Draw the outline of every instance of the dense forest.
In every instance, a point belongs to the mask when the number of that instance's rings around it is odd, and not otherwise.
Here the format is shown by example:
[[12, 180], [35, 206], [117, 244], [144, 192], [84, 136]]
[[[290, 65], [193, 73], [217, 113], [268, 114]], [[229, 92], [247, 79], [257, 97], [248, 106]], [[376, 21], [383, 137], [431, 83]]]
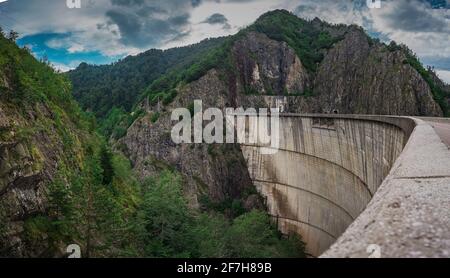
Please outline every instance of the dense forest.
[[142, 92], [147, 86], [167, 72], [179, 70], [197, 61], [203, 53], [219, 45], [223, 42], [223, 38], [208, 39], [196, 44], [190, 46], [170, 49], [165, 51], [154, 49], [145, 52], [135, 56], [129, 56], [111, 65], [89, 65], [85, 63], [80, 64], [77, 69], [68, 73], [68, 75], [73, 84], [73, 94], [80, 104], [83, 109], [93, 112], [97, 117], [101, 118], [105, 117], [108, 112], [115, 107], [130, 112]]

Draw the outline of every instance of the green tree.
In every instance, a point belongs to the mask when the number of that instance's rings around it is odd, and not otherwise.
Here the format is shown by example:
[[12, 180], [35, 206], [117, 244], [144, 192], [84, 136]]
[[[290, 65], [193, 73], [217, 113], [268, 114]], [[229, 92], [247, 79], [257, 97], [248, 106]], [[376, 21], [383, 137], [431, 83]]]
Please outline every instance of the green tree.
[[182, 193], [181, 182], [181, 177], [177, 174], [166, 170], [161, 174], [159, 178], [147, 180], [144, 184], [145, 192], [142, 204], [141, 218], [143, 223], [145, 232], [143, 235], [143, 240], [145, 247], [145, 256], [150, 257], [190, 257], [192, 254], [192, 240], [190, 230], [193, 224], [193, 219]]
[[225, 237], [226, 232], [229, 228], [229, 221], [223, 214], [217, 213], [202, 213], [197, 217], [195, 227], [191, 230], [196, 243], [197, 251], [196, 256], [203, 258], [225, 258], [231, 256]]
[[131, 168], [124, 158], [110, 152], [111, 181], [105, 185], [104, 171], [101, 161], [101, 154], [105, 147], [99, 147], [94, 144], [94, 148], [90, 146], [81, 171], [70, 172], [63, 164], [60, 169], [61, 177], [69, 177], [56, 179], [49, 187], [50, 219], [50, 226], [47, 231], [52, 237], [54, 247], [59, 242], [78, 242], [82, 247], [83, 257], [124, 256], [136, 256], [140, 254], [138, 250], [140, 245], [138, 234], [139, 230], [137, 219], [137, 207], [140, 201], [137, 181], [132, 177]]
[[284, 257], [304, 257], [304, 250], [301, 246], [292, 248], [281, 239], [277, 231], [271, 226], [269, 216], [264, 212], [254, 210], [235, 219], [231, 227], [227, 233], [227, 241], [232, 257], [255, 258]]
[[263, 211], [253, 211], [242, 215], [233, 220], [226, 217], [223, 213], [211, 211], [207, 212], [199, 212], [193, 209], [189, 209], [182, 192], [181, 179], [177, 173], [165, 170], [159, 176], [146, 181], [144, 187], [145, 192], [139, 214], [141, 228], [140, 232], [144, 247], [144, 255], [148, 257], [186, 257], [219, 258], [232, 257], [243, 258], [288, 257], [305, 257], [304, 245], [298, 237], [285, 238], [271, 225], [269, 216]]
[[[113, 108], [123, 109], [126, 113], [131, 112], [135, 104], [141, 100], [142, 93], [148, 86], [168, 72], [179, 72], [195, 63], [209, 50], [218, 46], [224, 41], [224, 38], [215, 38], [213, 39], [207, 39], [197, 44], [184, 47], [175, 48], [164, 51], [153, 49], [135, 56], [130, 56], [110, 65], [89, 65], [85, 63], [80, 64], [78, 68], [66, 74], [73, 83], [73, 94], [79, 102], [83, 109], [93, 111], [99, 119], [104, 119]], [[169, 78], [159, 81], [160, 88], [166, 88], [160, 91], [172, 89], [174, 81]], [[177, 93], [169, 90], [161, 99], [165, 103], [171, 102]]]

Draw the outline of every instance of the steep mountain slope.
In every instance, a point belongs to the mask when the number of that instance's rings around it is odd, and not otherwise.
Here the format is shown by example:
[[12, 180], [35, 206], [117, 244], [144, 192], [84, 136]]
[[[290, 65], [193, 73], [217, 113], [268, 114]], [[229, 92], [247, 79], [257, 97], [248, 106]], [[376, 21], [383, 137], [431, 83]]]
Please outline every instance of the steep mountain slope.
[[[264, 14], [252, 25], [232, 37], [206, 40], [192, 46], [163, 51], [151, 50], [137, 56], [130, 56], [115, 64], [106, 66], [90, 66], [83, 64], [77, 69], [68, 74], [74, 86], [74, 95], [81, 103], [83, 108], [94, 112], [98, 117], [110, 119], [107, 135], [111, 135], [111, 126], [115, 126], [134, 105], [141, 100], [142, 92], [149, 97], [150, 103], [162, 100], [164, 104], [170, 103], [177, 95], [176, 86], [197, 80], [213, 68], [220, 68], [227, 78], [236, 78], [241, 81], [243, 88], [239, 93], [259, 95], [277, 95], [304, 96], [305, 98], [290, 98], [291, 111], [419, 115], [440, 115], [447, 113], [449, 92], [436, 85], [440, 82], [437, 78], [432, 78], [433, 73], [425, 69], [406, 46], [399, 46], [394, 43], [386, 45], [368, 37], [362, 29], [356, 26], [331, 25], [316, 18], [312, 21], [305, 21], [282, 9]], [[110, 115], [113, 107], [124, 108], [120, 111], [116, 110]], [[130, 123], [121, 128], [126, 129], [135, 118], [126, 120]], [[270, 75], [275, 71], [281, 71], [280, 76]], [[307, 101], [307, 107], [295, 104]], [[285, 74], [287, 70], [293, 71], [290, 77]], [[278, 64], [285, 58], [287, 64]], [[284, 45], [277, 48], [278, 42]], [[121, 129], [120, 136], [125, 133]]]
[[315, 111], [324, 112], [338, 111], [340, 113], [412, 115], [442, 116], [444, 107], [439, 107], [438, 102], [433, 99], [434, 95], [429, 85], [415, 69], [408, 64], [408, 51], [401, 48], [391, 48], [371, 41], [361, 30], [352, 30], [345, 36], [344, 40], [336, 44], [334, 48], [329, 51], [320, 65], [314, 83], [313, 91], [317, 98]]
[[[386, 45], [368, 37], [362, 29], [356, 26], [332, 25], [317, 19], [310, 21], [303, 20], [286, 11], [278, 10], [262, 15], [255, 23], [233, 36], [225, 38], [206, 40], [195, 45], [163, 51], [151, 50], [136, 56], [131, 56], [112, 65], [102, 66], [89, 66], [85, 64], [67, 74], [74, 86], [74, 95], [86, 110], [93, 111], [100, 120], [102, 134], [116, 139], [124, 136], [128, 127], [143, 113], [139, 108], [129, 115], [130, 110], [146, 96], [151, 105], [159, 102], [163, 105], [170, 104], [178, 94], [177, 86], [197, 80], [213, 68], [220, 69], [222, 75], [227, 81], [230, 93], [239, 97], [242, 93], [246, 95], [290, 95], [283, 100], [286, 111], [299, 112], [423, 115], [436, 116], [448, 114], [450, 91], [444, 86], [437, 86], [440, 82], [433, 72], [425, 69], [406, 46], [399, 46], [394, 43]], [[242, 87], [233, 89], [238, 79]]]
[[110, 153], [94, 131], [93, 120], [85, 116], [71, 96], [70, 83], [44, 62], [39, 62], [25, 49], [19, 49], [14, 42], [0, 35], [0, 246], [0, 257], [12, 257], [65, 256], [66, 246], [73, 243], [79, 244], [86, 255], [97, 256], [109, 254], [119, 254], [113, 249], [127, 241], [133, 242], [128, 232], [124, 230], [136, 206], [137, 190], [134, 186], [136, 183], [131, 176], [120, 176], [116, 170], [121, 167], [126, 174], [126, 161]]
[[185, 175], [186, 191], [193, 205], [201, 206], [205, 198], [212, 202], [220, 203], [234, 199], [243, 204], [250, 204], [253, 197], [245, 194], [251, 186], [239, 146], [235, 145], [218, 146], [201, 144], [191, 145], [175, 145], [170, 138], [172, 123], [170, 116], [174, 108], [191, 107], [194, 100], [201, 99], [205, 109], [211, 107], [281, 107], [285, 112], [348, 113], [442, 116], [448, 107], [442, 101], [442, 91], [435, 91], [433, 81], [424, 78], [425, 71], [411, 52], [405, 46], [387, 45], [371, 39], [358, 26], [331, 25], [319, 20], [305, 21], [285, 11], [274, 11], [264, 15], [253, 25], [226, 40], [222, 45], [206, 53], [198, 62], [182, 70], [172, 71], [153, 82], [145, 92], [145, 98], [137, 108], [144, 113], [129, 128], [126, 135], [115, 144], [124, 151], [132, 161], [135, 169], [142, 178], [156, 172], [160, 161], [172, 165]]
[[153, 49], [135, 56], [130, 56], [111, 65], [105, 65], [99, 66], [83, 63], [76, 69], [67, 74], [73, 84], [73, 94], [76, 99], [84, 109], [94, 112], [97, 117], [105, 117], [113, 107], [122, 108], [126, 111], [130, 111], [144, 88], [168, 71], [185, 67], [199, 59], [199, 55], [217, 46], [223, 42], [224, 38], [218, 38], [205, 40], [197, 44], [185, 47], [175, 48], [164, 51]]
[[290, 108], [300, 112], [320, 112], [329, 113], [333, 112], [344, 113], [379, 114], [414, 115], [441, 115], [447, 113], [448, 107], [443, 100], [444, 96], [450, 94], [437, 89], [435, 83], [411, 51], [405, 46], [397, 46], [394, 41], [389, 45], [382, 44], [377, 40], [371, 39], [359, 26], [331, 25], [316, 18], [309, 22], [300, 19], [285, 11], [273, 11], [262, 16], [247, 31], [256, 31], [266, 34], [270, 39], [286, 42], [294, 50], [308, 71], [312, 83], [306, 90], [307, 95], [313, 97], [309, 101], [312, 107], [304, 109]]

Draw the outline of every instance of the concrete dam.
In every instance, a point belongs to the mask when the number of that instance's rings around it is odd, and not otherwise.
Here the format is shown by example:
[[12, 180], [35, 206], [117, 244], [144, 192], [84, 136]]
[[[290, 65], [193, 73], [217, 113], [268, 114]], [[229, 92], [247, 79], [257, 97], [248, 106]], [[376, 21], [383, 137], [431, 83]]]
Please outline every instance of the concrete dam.
[[261, 153], [262, 146], [247, 144], [241, 146], [251, 178], [259, 192], [265, 197], [268, 211], [283, 234], [298, 233], [307, 244], [307, 251], [314, 257], [371, 257], [376, 250], [378, 257], [450, 257], [450, 153], [447, 141], [450, 137], [450, 120], [388, 116], [339, 115], [307, 115], [283, 114], [280, 118], [280, 147], [277, 153], [269, 155]]

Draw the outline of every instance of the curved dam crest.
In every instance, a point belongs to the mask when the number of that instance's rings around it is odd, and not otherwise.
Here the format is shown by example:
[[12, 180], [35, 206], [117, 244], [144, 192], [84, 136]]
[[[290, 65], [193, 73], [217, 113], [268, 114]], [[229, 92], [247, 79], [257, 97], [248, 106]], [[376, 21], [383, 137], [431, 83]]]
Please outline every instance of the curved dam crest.
[[[401, 171], [413, 171], [406, 183], [416, 184], [415, 178], [420, 178], [420, 169], [436, 177], [432, 170], [441, 169], [439, 177], [450, 177], [450, 153], [431, 126], [421, 120], [409, 117], [346, 115], [307, 115], [283, 114], [280, 118], [280, 149], [276, 154], [270, 155], [261, 154], [262, 145], [241, 145], [242, 151], [247, 162], [249, 173], [257, 189], [266, 199], [267, 208], [282, 233], [299, 233], [307, 245], [307, 251], [313, 256], [348, 257], [368, 257], [367, 246], [374, 244], [381, 246], [381, 256], [408, 256], [409, 252], [423, 252], [420, 242], [412, 240], [401, 243], [406, 248], [398, 248], [397, 243], [406, 238], [405, 232], [390, 237], [386, 235], [388, 223], [395, 218], [380, 221], [375, 215], [369, 216], [373, 208], [372, 204], [378, 201], [377, 209], [395, 209], [394, 213], [400, 213], [403, 201], [383, 203], [391, 197], [385, 190], [378, 190], [382, 186], [397, 192], [392, 197], [398, 197], [397, 182], [391, 183], [392, 177], [403, 176]], [[450, 250], [449, 214], [447, 205], [447, 212], [442, 210], [440, 220], [429, 221], [426, 225], [441, 226], [442, 231], [438, 236], [440, 242], [444, 242], [445, 246], [440, 248], [445, 256], [445, 250]], [[450, 197], [450, 178], [444, 178], [441, 188], [448, 204]], [[405, 231], [414, 230], [411, 223], [403, 223]], [[410, 215], [410, 220], [418, 217], [424, 213], [419, 208], [416, 215]], [[432, 253], [423, 253], [427, 256], [436, 256], [436, 250]], [[425, 147], [429, 150], [421, 153], [420, 147]], [[439, 168], [433, 165], [439, 160]], [[428, 231], [426, 237], [434, 233]]]

